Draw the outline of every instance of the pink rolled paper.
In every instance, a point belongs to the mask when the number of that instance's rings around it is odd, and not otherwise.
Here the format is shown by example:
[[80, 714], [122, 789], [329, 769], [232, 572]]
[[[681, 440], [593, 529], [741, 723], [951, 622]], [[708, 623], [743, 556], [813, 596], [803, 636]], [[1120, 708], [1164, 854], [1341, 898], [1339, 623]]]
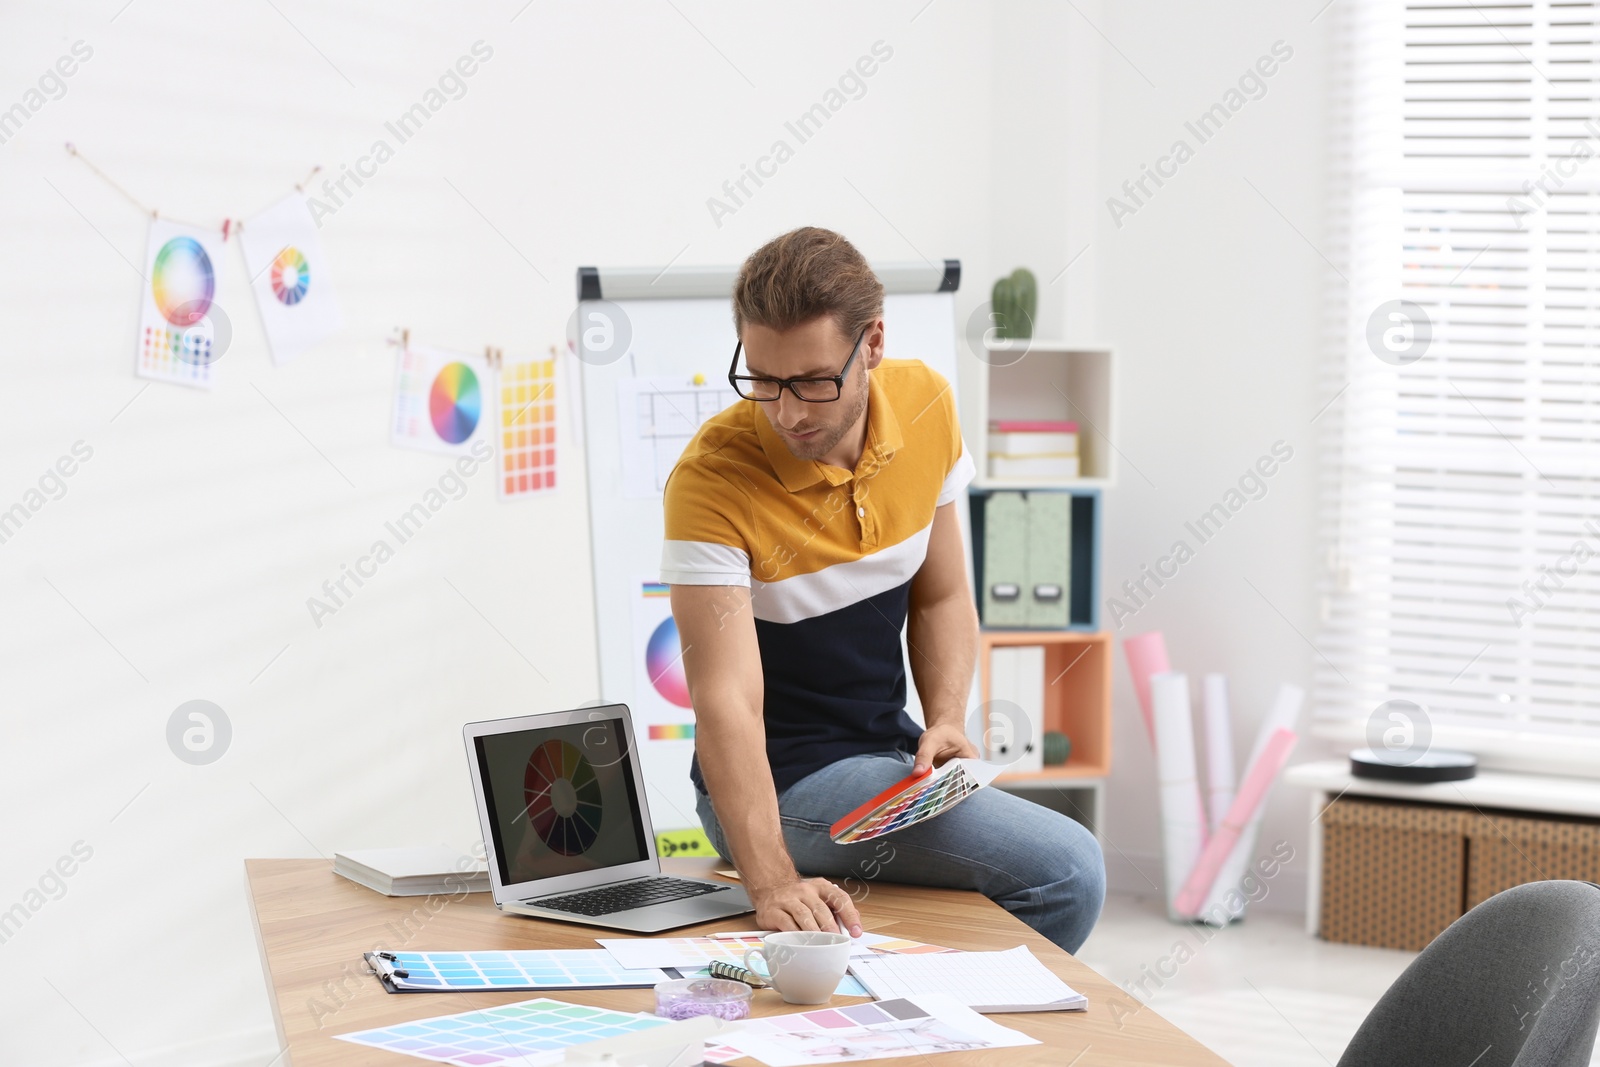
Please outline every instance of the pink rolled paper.
[[1297, 734], [1291, 729], [1277, 729], [1251, 765], [1224, 820], [1205, 847], [1174, 902], [1175, 910], [1184, 917], [1195, 917], [1211, 892], [1219, 872], [1247, 828], [1257, 817], [1268, 791], [1287, 760], [1297, 740]]
[[1156, 741], [1151, 696], [1150, 678], [1156, 674], [1170, 672], [1170, 667], [1162, 633], [1158, 630], [1124, 639], [1123, 645], [1136, 695], [1152, 745]]

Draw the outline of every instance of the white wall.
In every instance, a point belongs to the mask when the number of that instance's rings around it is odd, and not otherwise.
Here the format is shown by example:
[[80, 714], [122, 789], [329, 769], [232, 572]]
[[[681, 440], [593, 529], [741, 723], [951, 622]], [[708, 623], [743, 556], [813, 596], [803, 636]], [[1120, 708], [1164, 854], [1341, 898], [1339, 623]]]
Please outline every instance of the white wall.
[[[1315, 249], [1322, 237], [1330, 21], [1315, 9], [1250, 0], [1222, 5], [1180, 5], [1134, 0], [1088, 9], [1104, 38], [1078, 19], [1071, 28], [1099, 49], [1096, 221], [1087, 253], [1068, 275], [1093, 289], [1091, 337], [1114, 344], [1120, 369], [1119, 485], [1107, 494], [1105, 585], [1109, 596], [1185, 539], [1195, 554], [1118, 629], [1107, 611], [1103, 622], [1121, 636], [1163, 630], [1175, 668], [1197, 676], [1213, 669], [1230, 675], [1239, 732], [1235, 747], [1242, 761], [1256, 725], [1284, 680], [1310, 688], [1316, 615], [1315, 426], [1320, 401], [1314, 393], [1324, 286], [1335, 276]], [[1148, 892], [1160, 869], [1153, 759], [1119, 649], [1116, 675], [1115, 769], [1108, 795], [1107, 856], [1112, 886]], [[1287, 839], [1299, 855], [1272, 883], [1265, 907], [1303, 908], [1308, 831], [1304, 792], [1281, 787], [1274, 793], [1259, 848]], [[1185, 529], [1280, 439], [1294, 454], [1266, 483], [1266, 496], [1248, 503], [1204, 545]], [[1264, 94], [1247, 102], [1204, 144], [1187, 129], [1279, 40], [1294, 51], [1265, 82]], [[1179, 138], [1188, 142], [1194, 154], [1138, 207], [1120, 189], [1170, 152]], [[1137, 209], [1116, 225], [1105, 202], [1114, 195]], [[1321, 751], [1319, 743], [1303, 740], [1296, 760]]]
[[[329, 855], [338, 848], [438, 841], [464, 848], [475, 832], [458, 728], [467, 719], [579, 703], [597, 695], [581, 459], [568, 440], [557, 496], [501, 505], [482, 475], [322, 628], [315, 628], [304, 602], [437, 478], [446, 461], [387, 445], [393, 357], [383, 338], [403, 324], [420, 343], [531, 354], [563, 343], [578, 264], [732, 264], [769, 236], [805, 222], [843, 230], [874, 260], [962, 257], [972, 277], [988, 277], [990, 14], [959, 4], [856, 5], [564, 4], [333, 4], [219, 5], [168, 0], [9, 8], [0, 37], [0, 107], [8, 106], [79, 39], [94, 55], [0, 152], [0, 297], [8, 332], [0, 406], [0, 499], [7, 507], [80, 438], [94, 456], [0, 551], [0, 709], [7, 727], [0, 765], [5, 824], [0, 910], [18, 902], [81, 839], [93, 854], [0, 950], [1, 1062], [267, 1063], [271, 1022], [243, 896], [243, 857]], [[347, 324], [337, 339], [289, 368], [271, 366], [232, 242], [216, 296], [238, 328], [213, 395], [133, 379], [134, 327], [147, 221], [61, 148], [69, 139], [141, 199], [198, 222], [248, 215], [283, 195], [312, 165], [351, 164], [478, 39], [494, 56], [322, 229]], [[881, 39], [894, 56], [745, 206], [716, 226], [705, 204]], [[186, 766], [166, 748], [165, 721], [182, 701], [214, 700], [233, 723], [232, 748], [212, 766]]]

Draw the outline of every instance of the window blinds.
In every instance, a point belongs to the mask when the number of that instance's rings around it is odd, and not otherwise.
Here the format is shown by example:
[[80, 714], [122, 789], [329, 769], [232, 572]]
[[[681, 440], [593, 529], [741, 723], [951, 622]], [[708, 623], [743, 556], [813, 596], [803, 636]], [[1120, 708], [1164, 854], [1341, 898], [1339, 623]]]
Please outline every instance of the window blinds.
[[1339, 265], [1319, 428], [1324, 446], [1323, 519], [1328, 542], [1315, 686], [1319, 732], [1336, 737], [1363, 733], [1386, 700], [1407, 699], [1425, 707], [1434, 741], [1543, 769], [1600, 773], [1600, 11], [1594, 3], [1466, 4], [1354, 0], [1344, 5], [1334, 158], [1336, 209], [1328, 240]]

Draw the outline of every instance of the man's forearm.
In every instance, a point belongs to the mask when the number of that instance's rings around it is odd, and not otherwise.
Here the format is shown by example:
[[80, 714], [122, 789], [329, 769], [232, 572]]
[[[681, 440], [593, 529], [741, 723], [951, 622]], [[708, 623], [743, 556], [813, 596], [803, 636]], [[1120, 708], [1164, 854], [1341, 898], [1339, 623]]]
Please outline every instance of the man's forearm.
[[975, 606], [970, 596], [963, 592], [928, 604], [914, 606], [908, 617], [907, 635], [912, 675], [923, 707], [925, 724], [929, 727], [948, 724], [960, 727], [964, 724], [978, 646], [978, 623]]
[[711, 724], [704, 715], [696, 733], [697, 752], [703, 776], [719, 822], [744, 882], [754, 890], [796, 881], [798, 875], [783, 842], [776, 791], [766, 755], [764, 729], [759, 715], [748, 713], [722, 714]]

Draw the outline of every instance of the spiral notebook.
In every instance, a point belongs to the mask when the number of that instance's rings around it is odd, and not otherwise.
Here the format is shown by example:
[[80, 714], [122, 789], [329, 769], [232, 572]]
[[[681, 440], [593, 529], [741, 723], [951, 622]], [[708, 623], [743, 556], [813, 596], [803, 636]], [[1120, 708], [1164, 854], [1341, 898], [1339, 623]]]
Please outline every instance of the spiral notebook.
[[886, 999], [934, 993], [945, 994], [980, 1013], [1087, 1010], [1087, 998], [1061, 980], [1033, 955], [1026, 945], [999, 952], [957, 952], [915, 955], [878, 955], [851, 959], [850, 969], [875, 998]]

